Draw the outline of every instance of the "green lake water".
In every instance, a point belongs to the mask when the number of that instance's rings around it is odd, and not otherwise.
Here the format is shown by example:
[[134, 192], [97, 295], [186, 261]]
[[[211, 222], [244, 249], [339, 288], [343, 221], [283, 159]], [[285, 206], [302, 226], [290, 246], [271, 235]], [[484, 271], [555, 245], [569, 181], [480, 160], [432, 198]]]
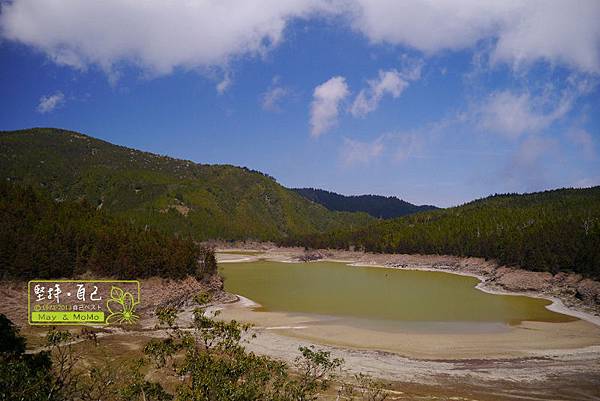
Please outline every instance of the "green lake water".
[[225, 279], [225, 290], [248, 298], [262, 305], [259, 310], [323, 315], [334, 317], [354, 318], [393, 322], [443, 322], [516, 324], [525, 321], [563, 322], [577, 319], [554, 312], [545, 308], [551, 301], [521, 296], [489, 294], [475, 288], [479, 281], [475, 278], [439, 272], [401, 270], [372, 267], [355, 267], [342, 263], [329, 262], [289, 263], [260, 261], [247, 263], [222, 263], [219, 268]]

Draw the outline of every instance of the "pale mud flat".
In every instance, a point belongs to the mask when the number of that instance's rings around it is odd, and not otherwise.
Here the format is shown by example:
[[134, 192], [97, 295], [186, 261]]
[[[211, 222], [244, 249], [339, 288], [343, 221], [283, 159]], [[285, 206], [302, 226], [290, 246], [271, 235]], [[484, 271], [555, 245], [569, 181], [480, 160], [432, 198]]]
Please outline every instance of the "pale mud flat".
[[[357, 322], [350, 324], [344, 319], [334, 319], [322, 316], [256, 311], [258, 305], [241, 296], [238, 302], [218, 305], [223, 319], [233, 319], [254, 324], [257, 337], [248, 339], [247, 349], [290, 362], [298, 355], [298, 347], [312, 345], [329, 350], [333, 355], [344, 359], [347, 373], [368, 373], [376, 377], [398, 383], [418, 383], [436, 386], [467, 387], [476, 394], [494, 394], [498, 397], [480, 399], [600, 400], [600, 328], [597, 317], [564, 307], [555, 299], [554, 309], [588, 319], [557, 323], [535, 322], [523, 322], [518, 325], [485, 328], [479, 331], [455, 329], [439, 332], [409, 328], [405, 330], [393, 330]], [[292, 251], [277, 251], [257, 255], [231, 255], [219, 254], [219, 262], [269, 260], [292, 263]], [[364, 263], [364, 260], [345, 258], [337, 261]]]
[[218, 257], [218, 262], [221, 263], [228, 263], [249, 262], [259, 260], [258, 256], [252, 255], [236, 254], [220, 253], [216, 256]]
[[334, 319], [316, 316], [256, 311], [246, 302], [222, 305], [220, 317], [227, 320], [234, 320], [252, 323], [257, 330], [305, 340], [315, 343], [355, 349], [383, 351], [411, 358], [438, 360], [457, 359], [483, 359], [518, 358], [543, 355], [547, 351], [568, 354], [571, 350], [588, 349], [594, 352], [600, 351], [600, 327], [581, 320], [563, 323], [527, 322], [512, 327], [506, 326], [492, 327], [476, 332], [467, 328], [463, 330], [459, 327], [438, 333], [410, 328], [404, 330], [389, 330], [384, 327], [372, 327], [357, 320], [357, 324], [347, 324], [346, 318], [339, 323]]
[[292, 363], [299, 354], [299, 346], [314, 346], [331, 352], [332, 356], [344, 359], [343, 378], [361, 372], [392, 383], [394, 388], [405, 390], [407, 385], [416, 386], [425, 394], [451, 394], [459, 398], [411, 398], [406, 399], [507, 400], [600, 400], [600, 332], [598, 327], [584, 321], [561, 323], [526, 322], [507, 331], [475, 334], [455, 333], [449, 334], [395, 333], [315, 321], [314, 317], [272, 312], [257, 312], [252, 310], [253, 303], [243, 298], [238, 302], [217, 306], [221, 311], [220, 318], [255, 323], [251, 333], [257, 336], [246, 336], [246, 348], [250, 351]]

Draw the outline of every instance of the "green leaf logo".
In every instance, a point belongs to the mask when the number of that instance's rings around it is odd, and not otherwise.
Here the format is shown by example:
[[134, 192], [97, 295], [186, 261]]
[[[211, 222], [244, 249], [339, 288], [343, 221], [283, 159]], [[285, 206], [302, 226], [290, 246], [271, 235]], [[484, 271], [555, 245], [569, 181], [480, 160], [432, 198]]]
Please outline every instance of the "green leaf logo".
[[131, 324], [135, 323], [139, 320], [139, 316], [134, 313], [136, 307], [139, 302], [135, 302], [132, 294], [124, 291], [120, 288], [112, 285], [110, 292], [110, 297], [106, 303], [107, 308], [110, 314], [106, 320], [106, 324]]

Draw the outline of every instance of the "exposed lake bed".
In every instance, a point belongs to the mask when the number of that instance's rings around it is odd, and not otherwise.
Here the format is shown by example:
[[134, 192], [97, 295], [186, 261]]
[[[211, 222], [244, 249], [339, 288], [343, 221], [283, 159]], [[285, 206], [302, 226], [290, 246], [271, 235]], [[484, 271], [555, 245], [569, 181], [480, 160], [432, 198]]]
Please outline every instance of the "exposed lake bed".
[[[480, 259], [421, 255], [375, 255], [344, 251], [326, 256], [325, 261], [343, 262], [344, 269], [359, 269], [365, 264], [371, 269], [390, 274], [394, 269], [403, 274], [415, 270], [433, 271], [457, 279], [482, 296], [500, 293], [502, 299], [513, 299], [506, 293], [516, 293], [517, 298], [522, 298], [538, 312], [541, 306], [544, 319], [512, 322], [499, 319], [450, 322], [421, 321], [387, 322], [377, 319], [309, 313], [275, 311], [241, 296], [237, 302], [219, 305], [221, 317], [253, 323], [256, 337], [248, 340], [247, 349], [290, 362], [294, 359], [298, 346], [314, 345], [329, 350], [334, 355], [345, 359], [345, 371], [349, 374], [364, 372], [393, 383], [404, 383], [398, 388], [406, 388], [407, 382], [426, 387], [428, 393], [442, 387], [447, 395], [450, 388], [462, 397], [469, 393], [475, 399], [508, 400], [523, 397], [540, 400], [598, 399], [597, 389], [600, 382], [600, 328], [597, 317], [585, 304], [574, 308], [568, 297], [563, 301], [550, 291], [538, 291], [531, 285], [529, 272], [523, 272], [527, 279], [518, 281], [524, 290], [503, 287], [495, 284], [494, 271], [502, 268]], [[294, 263], [302, 249], [264, 249], [262, 254], [219, 254], [222, 270], [227, 270], [230, 263], [246, 262], [246, 267], [261, 259], [287, 263], [282, 267], [300, 267], [314, 264]], [[355, 296], [361, 302], [367, 301], [360, 293]]]
[[224, 263], [222, 269], [227, 290], [251, 299], [225, 306], [222, 311], [223, 318], [251, 322], [259, 328], [323, 344], [393, 352], [405, 356], [430, 359], [523, 357], [547, 349], [571, 349], [600, 345], [600, 328], [589, 322], [548, 310], [551, 301], [519, 295], [497, 295], [480, 291], [477, 287], [479, 279], [439, 272], [421, 271], [387, 270], [375, 267], [359, 267], [337, 262], [285, 263], [274, 261]]
[[[299, 354], [298, 347], [313, 345], [345, 360], [342, 379], [361, 372], [386, 381], [397, 391], [391, 399], [422, 400], [454, 399], [461, 400], [594, 400], [600, 398], [600, 327], [589, 322], [560, 314], [556, 315], [547, 309], [553, 301], [526, 297], [525, 301], [534, 307], [534, 314], [541, 308], [544, 312], [539, 321], [512, 322], [499, 319], [449, 322], [372, 319], [363, 316], [277, 311], [246, 298], [216, 291], [220, 295], [213, 307], [221, 311], [220, 318], [254, 323], [254, 327], [244, 337], [246, 350], [292, 363]], [[155, 328], [157, 322], [153, 314], [156, 305], [171, 300], [182, 304], [181, 327], [188, 327], [192, 320], [193, 296], [202, 288], [201, 284], [189, 279], [182, 281], [152, 278], [142, 282], [144, 304], [142, 330], [127, 332], [114, 328], [100, 334], [101, 340], [114, 346], [115, 341], [128, 350], [132, 343], [140, 347], [152, 338], [164, 337], [166, 333]], [[413, 269], [434, 270], [435, 277], [458, 285], [464, 296], [476, 296], [487, 301], [491, 295], [481, 291], [495, 291], [482, 284], [475, 268], [453, 274], [440, 273], [438, 266], [448, 266], [451, 260], [433, 256], [402, 256], [410, 262], [408, 267], [387, 266], [369, 255], [360, 259], [334, 254], [335, 268], [360, 274], [366, 268], [348, 264], [365, 264], [370, 266], [366, 270], [378, 280], [380, 274], [410, 275]], [[295, 255], [302, 251], [275, 249], [258, 253], [218, 254], [221, 270], [237, 265], [226, 263], [248, 261], [238, 268], [250, 267], [261, 258], [283, 263], [278, 267], [302, 269], [316, 267], [323, 262], [293, 263]], [[4, 312], [15, 318], [25, 316], [22, 285], [11, 289], [3, 287], [7, 300], [16, 299], [12, 306], [3, 305]], [[23, 323], [25, 331], [34, 344], [41, 344], [40, 333]], [[359, 290], [355, 297], [358, 304], [367, 302], [366, 295]], [[481, 261], [465, 260], [460, 263], [478, 264], [479, 269], [487, 268]], [[362, 284], [362, 280], [354, 280], [356, 285]], [[578, 313], [567, 307], [566, 312]], [[461, 277], [458, 273], [473, 276]]]

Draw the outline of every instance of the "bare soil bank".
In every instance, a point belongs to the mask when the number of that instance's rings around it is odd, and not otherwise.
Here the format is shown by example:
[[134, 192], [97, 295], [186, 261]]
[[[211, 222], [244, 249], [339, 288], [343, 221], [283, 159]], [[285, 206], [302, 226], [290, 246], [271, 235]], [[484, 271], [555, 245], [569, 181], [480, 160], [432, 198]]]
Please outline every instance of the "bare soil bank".
[[[478, 288], [485, 291], [542, 297], [554, 300], [553, 309], [588, 320], [562, 323], [525, 322], [507, 333], [495, 334], [483, 333], [468, 336], [405, 335], [389, 339], [382, 334], [334, 326], [310, 327], [311, 321], [303, 316], [272, 312], [254, 312], [250, 301], [242, 298], [237, 302], [221, 305], [223, 317], [258, 322], [253, 332], [259, 334], [246, 345], [249, 350], [291, 362], [298, 347], [314, 344], [345, 360], [344, 370], [348, 375], [361, 372], [389, 381], [398, 392], [391, 399], [432, 400], [600, 400], [600, 329], [598, 325], [600, 304], [600, 283], [572, 274], [539, 273], [501, 266], [485, 259], [430, 255], [387, 255], [331, 250], [304, 251], [300, 248], [277, 248], [273, 244], [253, 243], [219, 248], [224, 252], [235, 251], [218, 255], [221, 263], [259, 260], [264, 259], [287, 262], [327, 260], [402, 269], [436, 270], [479, 277], [482, 281]], [[346, 336], [350, 341], [379, 342], [379, 347], [360, 347], [339, 341], [339, 336]], [[244, 250], [261, 251], [261, 255], [255, 252], [244, 254]]]

